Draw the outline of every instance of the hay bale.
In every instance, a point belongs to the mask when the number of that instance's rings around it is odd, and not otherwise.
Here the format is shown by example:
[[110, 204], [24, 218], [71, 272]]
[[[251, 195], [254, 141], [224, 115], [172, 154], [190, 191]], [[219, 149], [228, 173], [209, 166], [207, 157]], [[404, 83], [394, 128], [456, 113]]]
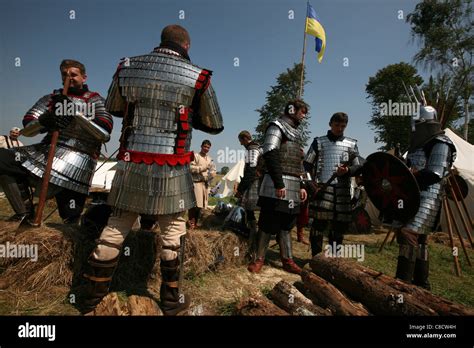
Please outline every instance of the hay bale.
[[1, 274], [2, 281], [7, 283], [9, 288], [13, 286], [26, 291], [43, 291], [52, 286], [68, 286], [71, 284], [72, 272], [73, 251], [74, 240], [78, 239], [76, 228], [67, 225], [63, 225], [60, 230], [46, 226], [34, 229], [33, 228], [24, 230], [17, 233], [0, 233], [0, 244], [13, 246], [26, 245], [32, 245], [37, 247], [37, 260], [35, 261], [30, 258], [4, 258], [0, 259], [0, 266], [5, 269]]
[[[38, 245], [38, 260], [5, 258], [0, 260], [0, 281], [2, 288], [15, 289], [22, 291], [47, 292], [51, 286], [61, 286], [65, 288], [65, 293], [71, 288], [79, 285], [84, 266], [87, 259], [94, 247], [94, 236], [86, 234], [76, 226], [72, 226], [60, 224], [49, 224], [36, 228], [31, 228], [15, 233], [11, 232], [10, 224], [0, 222], [0, 243]], [[151, 281], [155, 282], [154, 286], [158, 288], [160, 280], [159, 259], [160, 248], [158, 234], [140, 230], [130, 232], [125, 241], [121, 257], [111, 287], [111, 291], [126, 291], [130, 294], [148, 295], [147, 289]], [[184, 269], [186, 278], [191, 278], [202, 273], [233, 265], [240, 265], [244, 262], [247, 249], [247, 240], [229, 232], [194, 230], [189, 231], [186, 244]]]

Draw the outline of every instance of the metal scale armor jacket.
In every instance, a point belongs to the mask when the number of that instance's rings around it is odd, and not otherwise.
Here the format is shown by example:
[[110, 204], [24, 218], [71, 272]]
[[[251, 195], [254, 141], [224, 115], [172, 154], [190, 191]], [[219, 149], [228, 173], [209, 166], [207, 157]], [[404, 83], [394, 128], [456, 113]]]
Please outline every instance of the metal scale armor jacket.
[[420, 192], [420, 206], [417, 213], [414, 218], [405, 225], [406, 228], [410, 229], [419, 234], [428, 234], [432, 232], [435, 227], [438, 220], [442, 200], [443, 190], [445, 183], [444, 179], [447, 175], [455, 158], [456, 150], [454, 145], [450, 139], [445, 135], [438, 135], [427, 144], [407, 154], [407, 162], [410, 167], [421, 171], [423, 170], [433, 172], [440, 180]]
[[[60, 130], [51, 172], [50, 183], [71, 190], [87, 195], [100, 152], [101, 144], [109, 140], [113, 125], [112, 116], [105, 110], [104, 100], [98, 93], [86, 90], [82, 95], [68, 94], [67, 97], [77, 106], [76, 110], [85, 111], [82, 123], [78, 120], [79, 116], [74, 117], [71, 123], [65, 129]], [[41, 143], [23, 147], [17, 149], [21, 154], [22, 164], [28, 171], [38, 177], [42, 177], [45, 169], [52, 135], [48, 133]], [[52, 95], [61, 94], [61, 90], [55, 90], [53, 94], [42, 97], [25, 115], [23, 121], [24, 126], [37, 121], [38, 117], [42, 115], [49, 110]], [[88, 115], [86, 111], [94, 111], [94, 115]]]
[[192, 128], [196, 128], [212, 134], [217, 134], [223, 130], [222, 118], [215, 94], [210, 83], [211, 72], [196, 66], [173, 50], [166, 48], [158, 48], [148, 54], [130, 58], [120, 64], [109, 90], [106, 106], [111, 113], [117, 116], [124, 116], [119, 161], [108, 201], [110, 205], [120, 209], [152, 215], [170, 214], [184, 211], [195, 206], [195, 197], [189, 164], [191, 160], [190, 148]]
[[[357, 140], [344, 136], [332, 142], [326, 134], [326, 136], [316, 137], [306, 155], [304, 160], [307, 172], [314, 173], [311, 169], [315, 167], [315, 177], [319, 185], [326, 183], [334, 173], [339, 165], [346, 164], [350, 166], [359, 165], [359, 154], [357, 144]], [[351, 184], [350, 175], [344, 175], [346, 176], [336, 177], [324, 192], [317, 192], [320, 199], [310, 202], [310, 214], [318, 219], [325, 220], [331, 220], [351, 222], [351, 201], [350, 190]]]
[[271, 164], [266, 162], [267, 173], [265, 173], [260, 189], [260, 196], [291, 202], [299, 205], [300, 201], [301, 175], [305, 172], [302, 165], [302, 158], [301, 147], [296, 141], [301, 130], [292, 125], [292, 121], [288, 116], [283, 116], [278, 119], [270, 123], [266, 131], [263, 147], [263, 155], [275, 149], [279, 149], [280, 159], [280, 164], [282, 171], [282, 177], [284, 186], [286, 190], [286, 194], [285, 198], [277, 198], [275, 194], [276, 186], [268, 172]]
[[250, 142], [246, 147], [245, 156], [245, 160], [244, 174], [238, 187], [236, 190], [242, 194], [242, 205], [245, 209], [250, 210], [257, 210], [257, 203], [259, 195], [259, 185], [260, 179], [257, 172], [257, 166], [259, 158], [262, 154], [262, 148], [259, 144], [255, 142]]

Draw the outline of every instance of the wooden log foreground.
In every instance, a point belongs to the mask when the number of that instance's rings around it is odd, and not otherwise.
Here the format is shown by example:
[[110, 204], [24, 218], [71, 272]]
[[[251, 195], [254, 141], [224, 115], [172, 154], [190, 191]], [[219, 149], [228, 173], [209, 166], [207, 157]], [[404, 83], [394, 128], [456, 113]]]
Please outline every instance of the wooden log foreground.
[[351, 298], [362, 303], [375, 315], [472, 315], [472, 310], [468, 308], [437, 296], [421, 288], [405, 283], [364, 267], [355, 262], [334, 258], [327, 258], [323, 256], [315, 256], [310, 263], [313, 272], [332, 283], [338, 288], [351, 296]]
[[290, 314], [285, 311], [274, 304], [267, 299], [263, 297], [250, 297], [242, 300], [237, 304], [236, 309], [238, 315], [247, 316], [287, 316]]
[[445, 298], [435, 295], [429, 291], [417, 286], [406, 283], [398, 279], [390, 277], [380, 272], [370, 269], [362, 267], [362, 271], [368, 275], [388, 285], [401, 292], [410, 294], [431, 308], [439, 315], [459, 315], [466, 316], [464, 315], [474, 316], [474, 309], [462, 305], [451, 301]]
[[362, 305], [354, 303], [343, 294], [337, 288], [327, 281], [308, 271], [304, 270], [301, 275], [304, 285], [311, 293], [313, 297], [321, 307], [330, 309], [333, 314], [337, 315], [360, 316], [366, 316], [370, 314]]
[[309, 299], [302, 294], [297, 288], [285, 281], [282, 280], [275, 285], [270, 294], [272, 301], [277, 305], [292, 315], [301, 316], [325, 316], [332, 315], [331, 311], [320, 307], [316, 305]]
[[128, 297], [127, 302], [121, 303], [117, 295], [117, 293], [113, 292], [104, 297], [97, 307], [93, 311], [86, 314], [86, 316], [162, 316], [163, 314], [157, 303], [151, 298], [142, 296], [132, 295]]

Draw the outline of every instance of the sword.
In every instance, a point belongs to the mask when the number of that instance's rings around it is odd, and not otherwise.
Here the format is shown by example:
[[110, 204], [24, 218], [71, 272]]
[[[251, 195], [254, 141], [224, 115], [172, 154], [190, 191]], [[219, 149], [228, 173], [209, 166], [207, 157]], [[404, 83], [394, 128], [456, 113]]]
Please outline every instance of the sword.
[[[44, 170], [42, 183], [39, 197], [38, 208], [35, 218], [31, 226], [38, 227], [41, 225], [42, 220], [42, 216], [44, 209], [47, 196], [49, 182], [57, 143], [59, 134], [59, 130], [53, 130], [51, 140], [46, 166]], [[71, 82], [69, 72], [68, 73], [64, 83], [64, 87], [62, 93], [65, 96], [67, 96], [68, 90]]]

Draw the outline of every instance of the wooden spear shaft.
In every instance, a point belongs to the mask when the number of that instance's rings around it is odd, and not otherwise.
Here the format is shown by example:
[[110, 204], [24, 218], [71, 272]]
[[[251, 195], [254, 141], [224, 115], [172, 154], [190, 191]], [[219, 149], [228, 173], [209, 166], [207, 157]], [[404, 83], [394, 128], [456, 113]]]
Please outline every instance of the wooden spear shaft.
[[[458, 197], [463, 202], [464, 202], [461, 191], [454, 176], [450, 176], [447, 183], [452, 196], [462, 222], [466, 231], [467, 237], [468, 237], [472, 247], [474, 247], [474, 245], [471, 234], [472, 226], [473, 225], [469, 226], [468, 225], [467, 219], [465, 218], [458, 201]], [[455, 186], [456, 185], [457, 192], [453, 191]], [[470, 219], [469, 213], [466, 208], [467, 214], [468, 212], [468, 216], [467, 218]]]
[[468, 253], [465, 246], [464, 240], [460, 232], [460, 229], [457, 222], [454, 218], [454, 215], [452, 210], [449, 204], [448, 200], [446, 200], [446, 204], [447, 212], [450, 217], [451, 221], [453, 222], [454, 228], [457, 234], [464, 252], [466, 258], [469, 265], [470, 266], [472, 267], [471, 261], [470, 261]]
[[461, 275], [461, 271], [459, 262], [458, 257], [454, 252], [454, 246], [455, 248], [452, 229], [452, 225], [450, 217], [447, 206], [448, 204], [447, 199], [448, 198], [444, 197], [442, 203], [443, 206], [446, 219], [448, 228], [448, 233], [450, 240], [451, 247], [451, 251], [453, 255], [453, 257], [455, 268], [456, 275], [459, 276]]
[[[46, 167], [43, 174], [42, 183], [40, 192], [38, 205], [34, 221], [33, 221], [32, 225], [36, 227], [40, 226], [42, 221], [42, 217], [46, 201], [50, 177], [59, 134], [59, 130], [54, 130], [52, 133], [51, 141], [49, 150], [48, 155]], [[70, 85], [70, 78], [69, 73], [65, 81], [64, 86], [62, 94], [66, 96]]]

